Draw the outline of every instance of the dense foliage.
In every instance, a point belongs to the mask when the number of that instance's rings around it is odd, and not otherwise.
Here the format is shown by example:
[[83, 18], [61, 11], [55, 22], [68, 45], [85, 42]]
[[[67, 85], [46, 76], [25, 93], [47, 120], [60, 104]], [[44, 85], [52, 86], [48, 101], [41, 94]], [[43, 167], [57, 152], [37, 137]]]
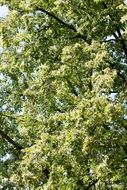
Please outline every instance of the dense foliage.
[[0, 6], [6, 5], [9, 10], [8, 15], [0, 20], [1, 24], [1, 41], [0, 64], [0, 137], [0, 188], [4, 190], [94, 190], [126, 190], [127, 186], [127, 4], [122, 0], [17, 0], [0, 0]]

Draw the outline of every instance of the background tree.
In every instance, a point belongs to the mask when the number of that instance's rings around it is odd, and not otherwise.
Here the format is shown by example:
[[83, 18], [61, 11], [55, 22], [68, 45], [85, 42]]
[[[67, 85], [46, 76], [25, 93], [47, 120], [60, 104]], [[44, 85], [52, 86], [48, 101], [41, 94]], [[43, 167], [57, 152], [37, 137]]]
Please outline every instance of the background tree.
[[127, 8], [126, 3], [122, 0], [103, 0], [99, 1], [87, 0], [18, 0], [0, 0], [0, 4], [8, 6], [9, 12], [7, 17], [1, 20], [1, 45], [2, 49], [0, 59], [0, 137], [0, 175], [1, 189], [32, 190], [104, 190], [110, 189], [117, 190], [125, 190], [127, 186], [127, 95]]

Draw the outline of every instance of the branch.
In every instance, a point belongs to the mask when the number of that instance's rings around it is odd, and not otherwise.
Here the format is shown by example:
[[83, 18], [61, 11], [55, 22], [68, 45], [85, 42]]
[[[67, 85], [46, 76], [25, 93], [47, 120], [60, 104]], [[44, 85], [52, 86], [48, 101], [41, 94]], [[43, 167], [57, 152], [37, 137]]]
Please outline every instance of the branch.
[[14, 119], [15, 121], [16, 118], [10, 115], [5, 114], [4, 112], [0, 112], [1, 116], [8, 117], [6, 118]]
[[67, 82], [70, 88], [71, 88], [71, 92], [76, 96], [78, 96], [79, 95], [75, 88], [69, 79], [67, 79]]
[[[125, 42], [123, 38], [121, 37], [123, 36], [119, 37], [118, 36], [113, 34], [113, 35], [115, 38], [116, 39], [103, 40], [102, 43], [105, 42], [103, 43], [110, 42], [120, 42], [122, 48], [124, 53], [125, 53], [126, 57], [127, 55], [127, 47]], [[120, 39], [119, 40], [119, 38], [120, 38]]]
[[122, 79], [125, 85], [127, 85], [127, 80], [124, 75], [123, 75], [117, 70], [118, 77], [119, 75]]
[[93, 88], [92, 81], [91, 77], [92, 78], [93, 71], [92, 67], [89, 72], [89, 76], [88, 76], [90, 80], [88, 86], [90, 91], [92, 91]]
[[121, 44], [124, 52], [127, 58], [127, 47], [125, 42], [123, 38], [120, 40], [120, 42]]
[[125, 88], [127, 85], [127, 81], [126, 77], [122, 74], [121, 74], [120, 70], [116, 67], [116, 65], [111, 63], [110, 66], [112, 69], [116, 69], [117, 70], [117, 74], [122, 80]]
[[19, 144], [14, 141], [5, 133], [1, 130], [0, 131], [0, 136], [9, 143], [13, 145], [18, 151], [22, 151], [20, 150], [24, 148]]
[[114, 31], [113, 35], [115, 39], [118, 39], [118, 37], [115, 33]]
[[126, 56], [127, 58], [127, 48], [124, 38], [123, 38], [121, 33], [119, 29], [117, 29], [117, 32], [119, 36], [117, 36], [114, 32], [113, 36], [115, 37], [116, 41], [119, 41], [122, 47], [122, 49]]
[[[124, 54], [125, 52], [126, 58], [127, 56], [127, 46], [124, 39], [123, 38], [123, 37], [120, 30], [122, 28], [117, 27], [116, 30], [117, 34], [118, 32], [118, 37], [117, 35], [114, 31], [113, 36], [116, 38], [114, 39], [119, 39], [119, 41], [122, 47]], [[104, 2], [102, 3], [105, 9], [109, 8], [108, 7]], [[110, 13], [109, 15], [113, 22], [115, 20]], [[123, 27], [122, 30], [124, 30]]]
[[116, 42], [116, 39], [110, 39], [106, 40], [104, 40], [100, 43], [112, 42]]
[[[115, 94], [119, 92], [117, 91], [116, 91], [110, 90], [112, 91], [108, 91], [109, 94], [115, 93]], [[104, 91], [101, 91], [101, 93], [107, 93], [106, 91], [102, 90]]]
[[127, 57], [127, 46], [121, 33], [120, 29], [117, 29], [117, 32], [120, 39], [119, 40], [122, 46], [124, 52]]
[[40, 11], [47, 14], [47, 15], [51, 17], [57, 21], [64, 26], [76, 33], [77, 33], [77, 37], [83, 39], [84, 40], [88, 43], [86, 39], [83, 35], [80, 35], [74, 26], [67, 23], [62, 20], [53, 13], [48, 11], [41, 7], [39, 7], [41, 8], [37, 7], [36, 6], [35, 11]]
[[49, 16], [53, 18], [63, 25], [67, 27], [75, 32], [76, 32], [78, 31], [74, 28], [75, 27], [66, 23], [62, 20], [52, 13], [48, 11], [43, 8], [37, 8], [34, 10], [44, 12], [45, 13]]
[[[2, 117], [6, 117], [11, 119], [16, 120], [17, 118], [13, 116], [9, 115], [5, 114], [7, 113], [1, 112], [0, 113]], [[20, 121], [24, 122], [25, 121], [21, 119], [18, 121]]]

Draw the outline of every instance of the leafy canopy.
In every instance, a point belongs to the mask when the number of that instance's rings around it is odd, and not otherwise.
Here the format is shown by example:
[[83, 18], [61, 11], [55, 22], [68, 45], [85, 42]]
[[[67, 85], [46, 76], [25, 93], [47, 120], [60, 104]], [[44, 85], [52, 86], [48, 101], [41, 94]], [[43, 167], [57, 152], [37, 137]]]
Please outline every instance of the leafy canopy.
[[122, 0], [49, 0], [0, 0], [0, 5], [6, 5], [9, 10], [7, 17], [0, 20], [1, 24], [0, 87], [0, 178], [1, 189], [12, 190], [91, 190], [105, 190], [109, 189], [118, 190], [124, 190], [127, 186], [127, 80], [127, 4]]

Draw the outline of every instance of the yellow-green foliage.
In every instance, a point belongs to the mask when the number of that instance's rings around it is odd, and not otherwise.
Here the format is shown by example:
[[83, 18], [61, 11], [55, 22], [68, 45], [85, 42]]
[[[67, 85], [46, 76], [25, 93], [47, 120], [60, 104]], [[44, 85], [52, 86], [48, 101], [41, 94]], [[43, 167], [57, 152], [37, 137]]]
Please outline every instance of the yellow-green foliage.
[[0, 137], [0, 182], [0, 189], [13, 190], [105, 190], [111, 189], [114, 190], [125, 190], [127, 187], [127, 75], [127, 16], [126, 12], [127, 6], [123, 0], [33, 0], [0, 0], [0, 5], [7, 5], [9, 10], [7, 17], [1, 19], [1, 40], [0, 71]]

